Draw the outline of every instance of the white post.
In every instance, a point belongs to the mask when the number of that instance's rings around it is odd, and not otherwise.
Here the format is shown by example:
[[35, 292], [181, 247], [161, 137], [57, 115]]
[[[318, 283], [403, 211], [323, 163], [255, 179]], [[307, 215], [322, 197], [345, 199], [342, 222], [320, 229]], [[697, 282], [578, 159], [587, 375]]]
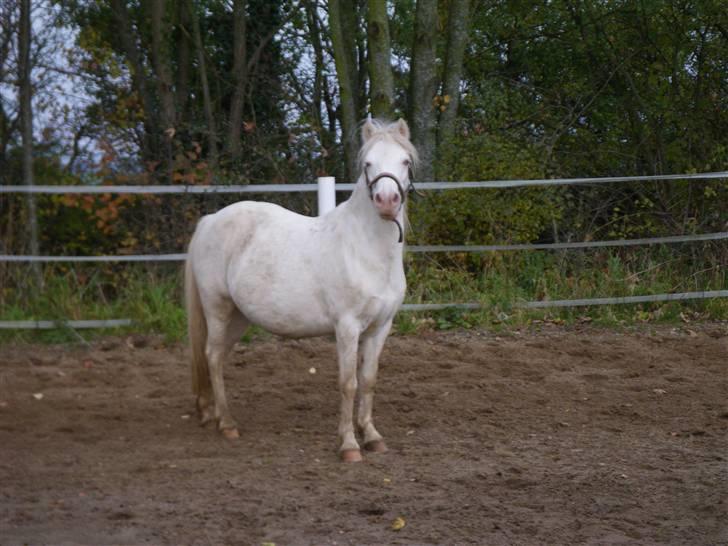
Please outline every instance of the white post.
[[318, 189], [318, 215], [321, 216], [332, 210], [336, 207], [335, 184], [335, 177], [317, 177]]

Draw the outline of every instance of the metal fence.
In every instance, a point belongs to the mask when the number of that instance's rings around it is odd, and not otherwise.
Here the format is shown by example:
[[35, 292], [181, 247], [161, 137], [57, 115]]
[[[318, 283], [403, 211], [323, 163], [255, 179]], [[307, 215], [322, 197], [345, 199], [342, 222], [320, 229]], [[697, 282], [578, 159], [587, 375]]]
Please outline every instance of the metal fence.
[[[98, 194], [246, 194], [319, 192], [319, 203], [332, 202], [330, 197], [322, 199], [320, 184], [233, 185], [193, 186], [177, 185], [159, 186], [0, 186], [0, 193], [66, 194], [71, 193]], [[534, 244], [484, 245], [414, 245], [405, 247], [407, 252], [423, 253], [440, 252], [493, 252], [535, 250], [559, 250], [647, 245], [723, 240], [728, 239], [728, 231], [702, 234], [690, 234], [650, 238]], [[707, 173], [646, 176], [524, 180], [509, 180], [466, 182], [430, 182], [417, 184], [419, 190], [437, 190], [501, 188], [565, 185], [590, 185], [623, 182], [656, 182], [665, 183], [682, 180], [705, 180], [728, 179], [728, 171]], [[710, 291], [583, 299], [515, 302], [513, 307], [531, 309], [539, 308], [629, 304], [646, 302], [673, 301], [728, 297], [728, 290]], [[84, 256], [50, 256], [0, 255], [0, 262], [149, 262], [184, 261], [186, 253], [169, 254]], [[0, 321], [0, 329], [45, 329], [64, 327], [76, 329], [126, 326], [133, 323], [130, 319], [62, 321]], [[483, 308], [483, 304], [478, 302], [449, 302], [426, 304], [406, 304], [401, 307], [405, 311], [429, 311], [453, 308], [462, 310]], [[335, 184], [335, 191], [351, 191], [355, 184]], [[326, 186], [333, 192], [334, 187], [328, 178]]]

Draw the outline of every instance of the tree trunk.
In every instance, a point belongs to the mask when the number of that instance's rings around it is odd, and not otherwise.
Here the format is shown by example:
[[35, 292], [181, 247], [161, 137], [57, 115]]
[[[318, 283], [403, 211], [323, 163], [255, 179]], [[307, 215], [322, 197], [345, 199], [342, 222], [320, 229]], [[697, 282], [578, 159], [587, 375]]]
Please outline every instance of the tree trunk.
[[371, 111], [374, 116], [391, 119], [393, 115], [394, 91], [388, 18], [385, 0], [368, 0], [368, 22], [367, 29], [369, 52], [369, 64]]
[[455, 126], [455, 121], [459, 104], [460, 94], [460, 83], [462, 75], [464, 55], [467, 44], [470, 21], [470, 0], [452, 0], [449, 11], [447, 55], [443, 80], [443, 100], [440, 106], [441, 112], [439, 121], [437, 142], [438, 148], [453, 138]]
[[1, 104], [0, 105], [0, 184], [10, 184], [10, 182], [6, 180], [7, 170], [7, 151], [12, 135], [12, 130], [10, 121]]
[[176, 129], [176, 117], [175, 96], [171, 66], [170, 27], [165, 13], [166, 7], [166, 0], [150, 0], [151, 18], [151, 34], [152, 38], [151, 51], [151, 56], [156, 78], [157, 93], [161, 106], [161, 116], [162, 128], [164, 135], [163, 139], [170, 184], [173, 180], [173, 140]]
[[356, 96], [358, 85], [356, 55], [356, 19], [350, 15], [355, 13], [355, 6], [353, 0], [329, 0], [329, 22], [335, 62], [340, 91], [342, 137], [346, 168], [346, 176], [349, 181], [355, 181], [357, 170], [356, 162], [359, 145], [357, 136], [358, 110]]
[[[22, 146], [22, 168], [24, 185], [34, 186], [33, 173], [33, 136], [31, 62], [30, 56], [31, 34], [30, 14], [31, 10], [30, 0], [21, 0], [20, 11], [19, 46], [19, 85]], [[35, 194], [28, 193], [27, 198], [30, 251], [32, 255], [36, 256], [40, 254], [37, 216]], [[32, 266], [37, 288], [41, 289], [43, 285], [42, 270], [39, 262], [33, 262]]]
[[184, 125], [187, 130], [188, 112], [187, 108], [189, 99], [190, 88], [191, 50], [190, 38], [186, 30], [190, 27], [190, 11], [188, 2], [183, 2], [178, 5], [177, 14], [177, 58], [176, 85], [175, 89], [177, 112], [177, 123], [180, 128]]
[[436, 90], [437, 77], [436, 60], [436, 34], [438, 21], [437, 16], [437, 0], [418, 0], [416, 9], [415, 34], [413, 47], [410, 92], [410, 126], [412, 134], [412, 140], [419, 152], [420, 162], [417, 173], [418, 179], [426, 181], [433, 179], [433, 167], [435, 147], [435, 115], [433, 100]]
[[193, 37], [197, 53], [200, 77], [203, 94], [203, 105], [208, 128], [208, 139], [210, 164], [211, 168], [216, 169], [218, 162], [217, 130], [207, 75], [204, 46], [201, 35], [198, 15], [192, 0], [188, 4], [193, 29]]
[[229, 124], [227, 148], [234, 163], [240, 161], [242, 152], [241, 137], [241, 131], [243, 120], [243, 111], [247, 81], [247, 66], [246, 59], [247, 55], [246, 30], [247, 25], [246, 16], [246, 0], [233, 0], [233, 72], [234, 88], [230, 107]]
[[[12, 16], [15, 8], [8, 5], [7, 6], [0, 4], [0, 28], [4, 28], [4, 32], [0, 33], [0, 80], [5, 80], [6, 66], [10, 50], [10, 46], [16, 34], [16, 29], [12, 28]], [[10, 118], [3, 107], [2, 101], [0, 101], [0, 184], [11, 184], [5, 180], [7, 173], [7, 150], [12, 136], [13, 128]], [[13, 121], [17, 125], [17, 116]]]
[[[322, 147], [325, 151], [323, 155], [319, 171], [323, 175], [328, 174], [328, 167], [330, 153], [335, 137], [335, 125], [334, 132], [330, 130], [333, 111], [333, 104], [328, 92], [328, 83], [324, 71], [326, 67], [324, 56], [324, 48], [321, 37], [321, 24], [318, 14], [318, 3], [309, 1], [305, 6], [310, 39], [314, 52], [314, 75], [313, 96], [311, 100], [312, 114], [315, 120], [315, 129], [318, 135]], [[324, 108], [330, 123], [324, 124]]]
[[144, 137], [142, 143], [142, 157], [148, 161], [159, 160], [161, 128], [160, 127], [159, 114], [155, 105], [154, 95], [151, 89], [143, 62], [126, 5], [125, 0], [111, 0], [112, 11], [117, 24], [119, 43], [129, 62], [133, 88], [139, 96], [143, 106]]

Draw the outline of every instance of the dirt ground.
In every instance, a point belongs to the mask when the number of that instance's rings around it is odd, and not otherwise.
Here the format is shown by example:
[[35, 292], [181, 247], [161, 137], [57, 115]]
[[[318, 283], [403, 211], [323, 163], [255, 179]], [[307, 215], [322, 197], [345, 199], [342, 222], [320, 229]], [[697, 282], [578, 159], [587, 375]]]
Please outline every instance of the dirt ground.
[[242, 437], [233, 443], [195, 422], [185, 348], [148, 337], [109, 338], [84, 346], [0, 345], [0, 544], [243, 544], [247, 545], [402, 544], [728, 544], [728, 324], [714, 324], [651, 327], [621, 332], [542, 325], [541, 331], [495, 334], [482, 331], [428, 333], [389, 338], [382, 360], [374, 417], [391, 450], [386, 454], [366, 455], [364, 463], [346, 465], [337, 460], [338, 397], [333, 341], [325, 339], [295, 341], [269, 338], [238, 345], [226, 368], [228, 394]]

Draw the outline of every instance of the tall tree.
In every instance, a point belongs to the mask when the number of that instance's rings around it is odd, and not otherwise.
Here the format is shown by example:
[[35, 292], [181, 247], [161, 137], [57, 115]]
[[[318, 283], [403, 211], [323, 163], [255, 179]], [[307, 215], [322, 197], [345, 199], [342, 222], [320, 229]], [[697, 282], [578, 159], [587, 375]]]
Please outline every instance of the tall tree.
[[190, 80], [192, 67], [191, 58], [192, 41], [189, 33], [191, 13], [189, 2], [180, 2], [176, 11], [175, 30], [173, 34], [175, 38], [177, 55], [176, 59], [175, 100], [177, 112], [177, 124], [181, 128], [186, 124], [188, 117], [188, 107], [190, 91]]
[[[20, 9], [20, 22], [18, 42], [19, 62], [19, 80], [20, 110], [22, 141], [22, 168], [24, 185], [34, 186], [33, 171], [33, 129], [32, 106], [31, 56], [30, 54], [32, 34], [31, 25], [31, 0], [21, 0]], [[27, 193], [28, 223], [31, 255], [40, 255], [36, 202], [34, 194]], [[43, 287], [42, 274], [40, 263], [32, 262], [37, 287]]]
[[[17, 34], [17, 15], [15, 3], [8, 0], [1, 0], [0, 5], [0, 43], [0, 83], [10, 80], [13, 69], [10, 65], [10, 53], [13, 41]], [[4, 183], [8, 172], [8, 150], [17, 128], [18, 121], [17, 116], [12, 116], [11, 108], [7, 107], [5, 98], [0, 94], [0, 183]]]
[[442, 100], [440, 106], [441, 112], [439, 118], [437, 141], [438, 147], [449, 141], [453, 136], [456, 118], [460, 97], [460, 88], [463, 69], [463, 63], [470, 25], [470, 0], [451, 0], [448, 16], [447, 49], [442, 88]]
[[389, 19], [387, 13], [386, 0], [368, 0], [368, 15], [367, 28], [369, 59], [369, 64], [371, 111], [376, 117], [392, 118], [394, 111], [394, 83], [391, 62], [391, 49], [389, 27]]
[[233, 61], [232, 76], [234, 83], [234, 87], [231, 101], [227, 144], [231, 159], [235, 162], [240, 161], [242, 152], [241, 139], [241, 131], [243, 120], [243, 110], [247, 80], [247, 40], [246, 31], [247, 27], [246, 0], [233, 0]]
[[438, 21], [437, 0], [418, 0], [416, 9], [415, 32], [414, 43], [412, 47], [412, 64], [410, 86], [410, 124], [413, 142], [417, 148], [420, 155], [420, 165], [418, 169], [418, 178], [425, 180], [432, 180], [436, 141], [436, 118], [433, 102], [437, 86], [436, 43]]
[[357, 30], [356, 5], [354, 0], [329, 0], [329, 23], [331, 31], [331, 37], [339, 86], [342, 133], [342, 138], [346, 167], [346, 175], [348, 179], [353, 181], [356, 174], [356, 161], [359, 145], [357, 137], [357, 127], [360, 108], [357, 100], [359, 84], [358, 79], [357, 54], [356, 40]]
[[164, 149], [170, 184], [172, 181], [173, 167], [173, 140], [177, 127], [174, 81], [172, 70], [171, 28], [167, 11], [168, 6], [166, 0], [150, 0], [149, 7], [151, 11], [151, 56], [155, 74], [155, 81], [157, 89], [157, 96], [161, 105], [161, 119], [163, 134]]
[[[136, 32], [137, 27], [133, 22], [125, 0], [110, 0], [110, 6], [113, 16], [114, 23], [113, 27], [115, 31], [109, 40], [117, 43], [124, 59], [129, 63], [132, 87], [142, 102], [144, 130], [141, 145], [142, 158], [147, 161], [158, 160], [161, 150], [159, 145], [161, 133], [159, 114], [156, 104], [154, 89], [147, 72], [144, 54], [139, 44], [140, 41]], [[107, 32], [112, 32], [110, 27]]]
[[[336, 131], [336, 117], [333, 99], [329, 86], [326, 72], [327, 68], [327, 62], [325, 58], [325, 45], [322, 29], [322, 25], [317, 2], [309, 0], [304, 4], [309, 37], [313, 50], [315, 63], [313, 85], [311, 101], [313, 118], [320, 139], [321, 145], [326, 152], [326, 157], [330, 156], [329, 151], [333, 148]], [[324, 107], [326, 114], [326, 123], [324, 123]]]
[[[31, 70], [30, 47], [31, 40], [30, 9], [30, 0], [20, 0], [20, 31], [18, 35], [19, 71], [18, 77], [20, 88], [20, 122], [23, 141], [23, 183], [27, 186], [33, 186], [33, 109], [32, 105], [33, 89], [33, 83], [31, 79]], [[40, 245], [38, 241], [38, 215], [36, 210], [35, 195], [27, 193], [28, 211], [28, 229], [30, 241], [30, 252], [35, 256], [40, 255]], [[39, 288], [43, 286], [43, 276], [39, 262], [33, 262], [33, 273], [35, 277], [36, 284]]]
[[[192, 26], [194, 43], [197, 54], [199, 75], [203, 98], [203, 107], [207, 124], [210, 163], [213, 169], [217, 167], [218, 159], [217, 128], [208, 79], [208, 74], [204, 44], [201, 33], [198, 15], [194, 5], [193, 0], [189, 0], [188, 4]], [[231, 147], [231, 151], [235, 154], [234, 158], [238, 159], [240, 151], [239, 145], [240, 135], [239, 130], [236, 137], [237, 148]], [[235, 107], [237, 95], [234, 95], [233, 101]], [[240, 107], [242, 111], [242, 96]]]

